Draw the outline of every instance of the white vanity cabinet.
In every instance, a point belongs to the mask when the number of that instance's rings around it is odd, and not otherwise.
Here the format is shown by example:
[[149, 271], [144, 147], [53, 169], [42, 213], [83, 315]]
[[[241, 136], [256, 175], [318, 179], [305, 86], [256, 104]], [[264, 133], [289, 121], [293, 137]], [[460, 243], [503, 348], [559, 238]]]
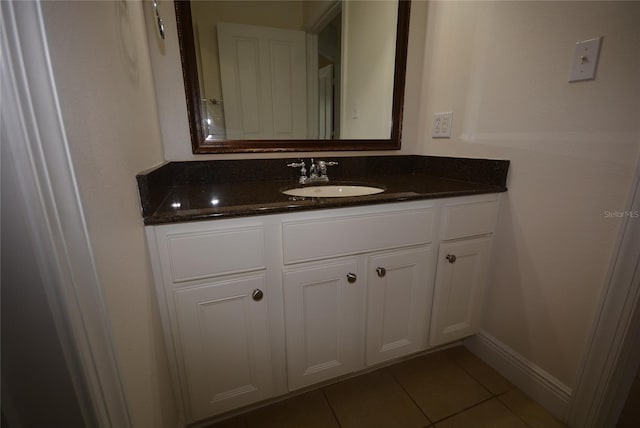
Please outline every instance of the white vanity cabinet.
[[486, 292], [492, 237], [497, 217], [497, 199], [484, 196], [459, 201], [451, 200], [442, 207], [441, 236], [442, 240], [439, 246], [436, 278], [429, 345], [436, 346], [469, 336], [479, 331]]
[[199, 420], [273, 396], [276, 392], [272, 359], [272, 336], [267, 295], [271, 292], [266, 266], [264, 226], [259, 220], [226, 221], [164, 225], [146, 228], [158, 297], [175, 389], [181, 400], [183, 418], [189, 421]]
[[488, 268], [491, 241], [497, 213], [497, 194], [426, 200], [154, 226], [146, 228], [157, 293], [174, 384], [184, 421], [189, 423], [369, 367], [475, 333], [479, 325]]
[[362, 213], [363, 209], [341, 210], [341, 215], [318, 212], [310, 213], [299, 219], [283, 222], [284, 284], [288, 386], [292, 390], [365, 368], [365, 364], [372, 364], [418, 351], [426, 347], [426, 327], [431, 306], [435, 256], [427, 245], [434, 239], [434, 225], [437, 211], [433, 203], [379, 206], [376, 212]]
[[285, 324], [287, 351], [288, 387], [293, 390], [365, 368], [384, 361], [418, 352], [427, 348], [427, 333], [433, 288], [435, 255], [430, 244], [414, 247], [407, 247], [376, 253], [337, 258], [309, 264], [296, 265], [284, 271]]

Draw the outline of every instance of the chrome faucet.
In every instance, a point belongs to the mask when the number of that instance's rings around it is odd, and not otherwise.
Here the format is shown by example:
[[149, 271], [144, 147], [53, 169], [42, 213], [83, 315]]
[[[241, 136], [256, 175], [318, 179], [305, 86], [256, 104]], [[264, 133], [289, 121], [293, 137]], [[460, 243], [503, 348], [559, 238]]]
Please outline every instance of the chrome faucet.
[[304, 184], [306, 183], [308, 179], [306, 175], [307, 171], [305, 162], [303, 160], [299, 160], [301, 161], [297, 163], [291, 163], [287, 164], [288, 167], [292, 167], [296, 168], [300, 167], [301, 168], [300, 173], [301, 174], [298, 180], [300, 184]]
[[338, 165], [338, 162], [332, 161], [319, 161], [318, 164], [318, 168], [320, 172], [320, 175], [319, 180], [324, 181], [329, 181], [329, 179], [327, 175], [327, 167], [330, 166]]
[[310, 182], [314, 182], [319, 180], [318, 171], [318, 166], [315, 162], [313, 158], [311, 158], [310, 163], [309, 177], [308, 181]]
[[296, 168], [301, 167], [300, 176], [298, 180], [299, 184], [304, 184], [316, 182], [328, 182], [329, 180], [327, 173], [327, 167], [330, 166], [338, 165], [338, 162], [330, 161], [318, 161], [317, 164], [312, 157], [310, 163], [309, 176], [307, 177], [306, 163], [302, 159], [300, 162], [287, 164], [287, 166]]

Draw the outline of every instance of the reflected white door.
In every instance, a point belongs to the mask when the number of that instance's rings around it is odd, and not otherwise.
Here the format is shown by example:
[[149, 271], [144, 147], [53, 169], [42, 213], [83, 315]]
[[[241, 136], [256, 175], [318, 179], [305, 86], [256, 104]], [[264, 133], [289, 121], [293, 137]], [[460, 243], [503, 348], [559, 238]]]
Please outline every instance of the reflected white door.
[[227, 139], [307, 139], [306, 72], [305, 32], [266, 27], [224, 23], [217, 23], [221, 81], [227, 132]]
[[332, 139], [333, 135], [334, 94], [333, 81], [334, 66], [330, 64], [319, 69], [318, 76], [318, 100], [319, 106], [318, 110], [319, 118], [319, 139]]

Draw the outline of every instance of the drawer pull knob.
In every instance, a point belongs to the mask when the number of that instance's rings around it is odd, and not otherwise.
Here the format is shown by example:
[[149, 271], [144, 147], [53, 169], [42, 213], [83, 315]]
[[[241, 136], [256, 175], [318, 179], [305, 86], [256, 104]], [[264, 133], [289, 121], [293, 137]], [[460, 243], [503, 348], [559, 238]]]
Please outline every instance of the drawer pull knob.
[[263, 296], [263, 292], [259, 289], [255, 289], [252, 293], [252, 297], [254, 301], [258, 301], [262, 300]]
[[380, 277], [384, 277], [386, 274], [386, 269], [383, 267], [377, 267], [376, 270], [378, 276]]
[[449, 254], [446, 257], [446, 259], [451, 263], [455, 263], [456, 259], [457, 259], [455, 255]]
[[348, 273], [347, 276], [347, 280], [349, 283], [353, 283], [356, 282], [357, 278], [357, 275], [353, 273]]

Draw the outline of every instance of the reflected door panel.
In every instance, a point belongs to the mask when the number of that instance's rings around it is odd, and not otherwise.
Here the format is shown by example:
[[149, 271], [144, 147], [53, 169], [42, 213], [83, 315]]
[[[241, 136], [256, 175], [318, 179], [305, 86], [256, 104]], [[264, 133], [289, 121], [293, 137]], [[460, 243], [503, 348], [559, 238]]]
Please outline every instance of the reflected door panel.
[[239, 24], [218, 23], [218, 37], [222, 91], [225, 107], [225, 115], [227, 138], [232, 140], [247, 139], [306, 139], [306, 67], [305, 32]]

